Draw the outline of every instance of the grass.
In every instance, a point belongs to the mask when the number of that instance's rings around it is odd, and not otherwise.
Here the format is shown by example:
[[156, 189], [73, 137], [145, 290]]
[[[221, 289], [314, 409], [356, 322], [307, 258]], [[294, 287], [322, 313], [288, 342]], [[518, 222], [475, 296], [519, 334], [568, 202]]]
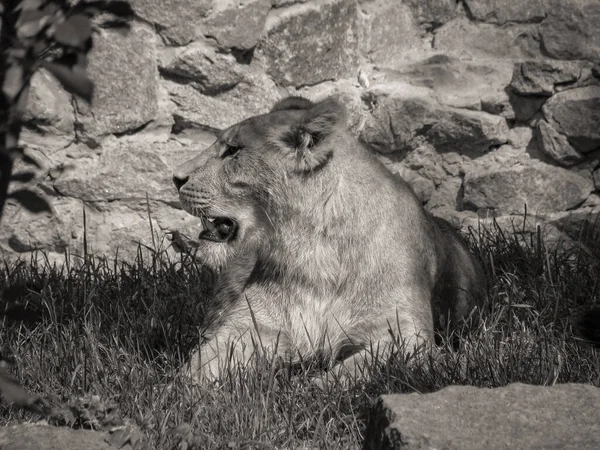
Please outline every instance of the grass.
[[[150, 448], [166, 449], [179, 448], [360, 448], [369, 406], [379, 394], [394, 392], [432, 392], [454, 384], [494, 387], [516, 382], [544, 385], [569, 382], [589, 383], [600, 387], [600, 358], [598, 351], [574, 334], [574, 320], [598, 302], [600, 263], [592, 252], [581, 250], [567, 252], [549, 248], [541, 234], [505, 233], [494, 227], [470, 232], [470, 244], [485, 268], [489, 285], [489, 302], [479, 311], [480, 321], [455, 339], [442, 338], [441, 350], [418, 360], [402, 353], [370, 369], [371, 378], [346, 389], [334, 387], [324, 392], [312, 385], [307, 375], [271, 372], [266, 361], [256, 361], [254, 370], [231, 374], [221, 385], [209, 388], [186, 384], [177, 369], [198, 340], [197, 325], [203, 316], [202, 305], [210, 293], [201, 267], [186, 255], [173, 262], [160, 251], [129, 264], [86, 257], [82, 262], [70, 257], [68, 264], [60, 268], [45, 262], [28, 261], [5, 265], [0, 271], [1, 308], [6, 311], [0, 333], [3, 356], [14, 351], [16, 362], [13, 372], [27, 389], [48, 399], [53, 409], [51, 421], [69, 426], [93, 428], [129, 423], [142, 432]], [[4, 406], [0, 408], [0, 420], [4, 423], [35, 419], [32, 413]]]

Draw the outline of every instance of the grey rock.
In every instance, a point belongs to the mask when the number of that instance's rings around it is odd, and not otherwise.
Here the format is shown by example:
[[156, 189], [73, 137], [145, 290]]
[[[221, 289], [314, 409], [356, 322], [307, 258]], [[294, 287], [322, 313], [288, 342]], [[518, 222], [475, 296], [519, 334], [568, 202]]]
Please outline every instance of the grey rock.
[[163, 56], [159, 64], [160, 71], [165, 78], [173, 79], [180, 83], [188, 83], [202, 93], [208, 95], [215, 95], [233, 88], [244, 79], [244, 71], [232, 55], [217, 52], [214, 47], [203, 41], [193, 43], [186, 47], [174, 50], [170, 49]]
[[453, 0], [408, 0], [404, 3], [408, 4], [416, 21], [420, 24], [424, 24], [430, 27], [437, 27], [447, 22], [456, 16], [457, 3]]
[[430, 394], [382, 395], [370, 413], [363, 449], [368, 450], [399, 449], [507, 449], [536, 449], [551, 448], [591, 450], [600, 447], [600, 423], [597, 419], [597, 406], [600, 402], [600, 389], [591, 385], [575, 384], [548, 386], [533, 386], [522, 384], [512, 384], [505, 387], [491, 389], [466, 386], [451, 386]]
[[[416, 178], [417, 174], [425, 180], [431, 181], [434, 185], [438, 185], [446, 179], [448, 175], [443, 166], [443, 158], [432, 146], [426, 143], [422, 143], [408, 154], [400, 156], [397, 154], [376, 154], [377, 158], [383, 163], [390, 172], [399, 174], [411, 179]], [[425, 186], [424, 180], [418, 180], [421, 185], [420, 189], [427, 194], [424, 199], [430, 194], [430, 188]]]
[[[110, 434], [102, 432], [83, 430], [76, 430], [65, 427], [55, 427], [46, 425], [28, 424], [21, 424], [19, 425], [9, 425], [0, 429], [0, 447], [4, 450], [78, 450], [82, 449], [91, 450], [110, 450], [116, 448], [109, 444], [106, 440]], [[127, 450], [133, 448], [127, 443], [120, 449]]]
[[542, 43], [548, 55], [552, 58], [570, 60], [581, 59], [593, 61], [600, 59], [600, 34], [597, 27], [600, 22], [600, 3], [596, 0], [548, 0], [548, 16], [540, 25], [540, 35]]
[[405, 54], [413, 50], [424, 50], [425, 46], [420, 37], [420, 31], [414, 23], [410, 8], [403, 2], [384, 0], [374, 0], [362, 4], [360, 10], [360, 29], [359, 38], [360, 51], [371, 60], [376, 63], [389, 63], [402, 60]]
[[77, 99], [77, 114], [78, 129], [85, 135], [91, 137], [100, 136], [112, 133], [122, 133], [137, 129], [156, 117], [158, 106], [158, 72], [156, 64], [155, 43], [155, 35], [146, 25], [134, 24], [126, 35], [117, 31], [105, 30], [94, 36], [94, 46], [89, 56], [88, 73], [95, 86], [92, 104], [88, 105], [85, 101]]
[[46, 134], [65, 135], [74, 135], [74, 111], [71, 102], [71, 96], [63, 89], [58, 81], [48, 72], [44, 69], [40, 69], [34, 74], [31, 80], [27, 107], [26, 112], [23, 118], [25, 122]]
[[600, 206], [597, 204], [596, 206], [583, 208], [565, 213], [559, 213], [553, 214], [548, 218], [548, 222], [557, 228], [564, 235], [571, 239], [581, 248], [582, 246], [589, 251], [596, 257], [600, 257], [600, 247], [598, 243], [598, 236], [597, 232], [598, 222], [598, 218], [600, 214]]
[[176, 122], [175, 127], [179, 130], [187, 128], [206, 128], [219, 130], [230, 126], [253, 115], [266, 113], [280, 97], [279, 91], [273, 82], [263, 73], [249, 71], [244, 74], [244, 79], [233, 88], [220, 95], [214, 96], [204, 95], [190, 85], [184, 85], [167, 81], [162, 83], [169, 93], [170, 99], [176, 104], [173, 112]]
[[0, 233], [0, 246], [4, 250], [19, 253], [41, 250], [63, 252], [70, 243], [71, 235], [71, 227], [68, 219], [58, 213], [62, 200], [57, 198], [45, 196], [42, 189], [34, 188], [32, 190], [46, 199], [50, 205], [52, 212], [33, 213], [15, 204], [8, 202], [3, 213], [3, 223]]
[[186, 45], [202, 35], [202, 30], [199, 24], [201, 20], [207, 17], [213, 9], [213, 4], [216, 0], [129, 0], [136, 13], [143, 19], [156, 25], [158, 32], [162, 38], [170, 44], [179, 45]]
[[388, 63], [377, 65], [373, 81], [380, 84], [402, 82], [410, 85], [428, 88], [434, 92], [425, 94], [435, 98], [444, 105], [467, 109], [480, 110], [484, 101], [493, 97], [506, 97], [506, 87], [510, 80], [513, 66], [511, 62], [492, 60], [464, 61], [457, 58], [443, 54], [436, 54], [424, 60], [414, 63], [405, 63], [400, 67], [390, 67]]
[[159, 155], [161, 146], [149, 144], [132, 145], [128, 143], [115, 142], [104, 144], [100, 154], [78, 160], [65, 169], [54, 182], [53, 188], [62, 195], [67, 197], [76, 198], [86, 202], [129, 201], [135, 203], [145, 200], [147, 195], [151, 200], [159, 200], [167, 202], [174, 200], [174, 192], [171, 186], [171, 174], [169, 168]]
[[562, 85], [575, 83], [581, 75], [582, 66], [577, 62], [563, 61], [527, 61], [525, 62], [515, 63], [512, 79], [510, 85], [516, 92], [522, 95], [534, 95], [551, 96], [555, 91], [555, 85], [560, 84]]
[[545, 118], [557, 131], [566, 136], [573, 148], [582, 153], [587, 153], [600, 147], [600, 106], [600, 86], [588, 86], [580, 88], [572, 89], [555, 94], [545, 104], [542, 110]]
[[418, 137], [422, 137], [439, 151], [454, 151], [473, 155], [482, 154], [490, 148], [507, 142], [508, 126], [503, 118], [483, 112], [446, 107], [427, 97], [411, 97], [396, 93], [386, 96], [375, 89], [369, 92], [376, 98], [377, 105], [367, 120], [361, 136], [362, 140], [381, 152], [386, 153], [413, 149], [418, 143]]
[[439, 184], [431, 194], [426, 205], [427, 209], [435, 213], [438, 211], [444, 211], [443, 215], [450, 215], [445, 212], [447, 211], [454, 211], [462, 209], [462, 197], [460, 194], [460, 190], [462, 186], [462, 182], [460, 178], [448, 178], [448, 179]]
[[466, 172], [464, 180], [464, 208], [474, 211], [492, 209], [498, 214], [523, 213], [526, 204], [528, 210], [535, 214], [544, 212], [563, 211], [574, 208], [583, 203], [592, 191], [593, 187], [591, 181], [573, 172], [546, 164], [539, 161], [532, 160], [527, 164], [518, 164], [508, 168], [500, 166], [484, 167], [476, 166]]
[[267, 64], [267, 71], [280, 86], [298, 86], [309, 85], [350, 75], [358, 66], [359, 55], [358, 28], [358, 16], [356, 3], [337, 0], [330, 0], [325, 2], [301, 4], [275, 11], [268, 18], [266, 28], [266, 36], [259, 44], [259, 49]]
[[271, 8], [271, 0], [254, 0], [212, 14], [202, 22], [202, 26], [204, 35], [214, 38], [221, 47], [248, 50], [255, 47], [263, 31], [266, 21], [268, 13]]
[[488, 58], [528, 59], [542, 57], [535, 25], [525, 24], [508, 24], [502, 27], [491, 24], [473, 22], [464, 17], [457, 17], [436, 30], [434, 37], [434, 49], [465, 58], [469, 57]]
[[542, 21], [546, 17], [546, 13], [547, 0], [530, 0], [526, 1], [516, 0], [466, 0], [465, 3], [471, 16], [478, 21], [481, 21], [500, 24], [521, 22], [525, 23]]
[[569, 143], [567, 137], [561, 134], [544, 120], [540, 120], [536, 128], [536, 134], [540, 149], [547, 155], [564, 167], [568, 167], [584, 161], [585, 157], [575, 150]]
[[395, 165], [392, 173], [396, 174], [401, 178], [408, 183], [416, 195], [422, 203], [427, 203], [435, 189], [435, 185], [433, 181], [420, 175], [419, 173], [401, 165]]

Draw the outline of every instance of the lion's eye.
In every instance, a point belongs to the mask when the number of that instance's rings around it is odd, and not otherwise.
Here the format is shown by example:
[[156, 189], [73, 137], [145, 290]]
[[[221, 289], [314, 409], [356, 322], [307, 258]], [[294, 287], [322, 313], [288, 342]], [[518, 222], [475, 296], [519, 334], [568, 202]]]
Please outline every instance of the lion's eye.
[[224, 152], [222, 153], [221, 158], [225, 158], [235, 156], [242, 148], [242, 146], [240, 145], [226, 144], [226, 148]]

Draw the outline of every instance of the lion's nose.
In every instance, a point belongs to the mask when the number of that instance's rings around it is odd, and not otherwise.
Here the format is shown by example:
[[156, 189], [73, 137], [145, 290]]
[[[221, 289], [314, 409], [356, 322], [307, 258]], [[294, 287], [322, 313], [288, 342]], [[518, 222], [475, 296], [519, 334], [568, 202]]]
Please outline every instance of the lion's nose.
[[178, 191], [182, 188], [189, 179], [189, 176], [175, 173], [173, 176], [173, 182], [176, 187]]

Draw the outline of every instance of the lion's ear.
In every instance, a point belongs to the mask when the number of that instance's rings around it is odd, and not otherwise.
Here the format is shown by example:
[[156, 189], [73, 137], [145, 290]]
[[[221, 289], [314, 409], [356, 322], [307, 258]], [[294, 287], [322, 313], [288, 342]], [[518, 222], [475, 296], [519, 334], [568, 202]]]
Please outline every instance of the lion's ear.
[[275, 104], [271, 110], [271, 112], [289, 110], [307, 110], [314, 106], [314, 103], [307, 99], [302, 97], [296, 96], [291, 96], [283, 99], [279, 101]]
[[293, 151], [296, 172], [308, 172], [318, 170], [324, 166], [333, 154], [333, 147], [328, 139], [339, 127], [344, 126], [346, 119], [346, 114], [344, 106], [334, 99], [328, 99], [316, 104], [305, 112], [297, 123], [293, 124], [283, 136], [283, 142], [285, 146]]

